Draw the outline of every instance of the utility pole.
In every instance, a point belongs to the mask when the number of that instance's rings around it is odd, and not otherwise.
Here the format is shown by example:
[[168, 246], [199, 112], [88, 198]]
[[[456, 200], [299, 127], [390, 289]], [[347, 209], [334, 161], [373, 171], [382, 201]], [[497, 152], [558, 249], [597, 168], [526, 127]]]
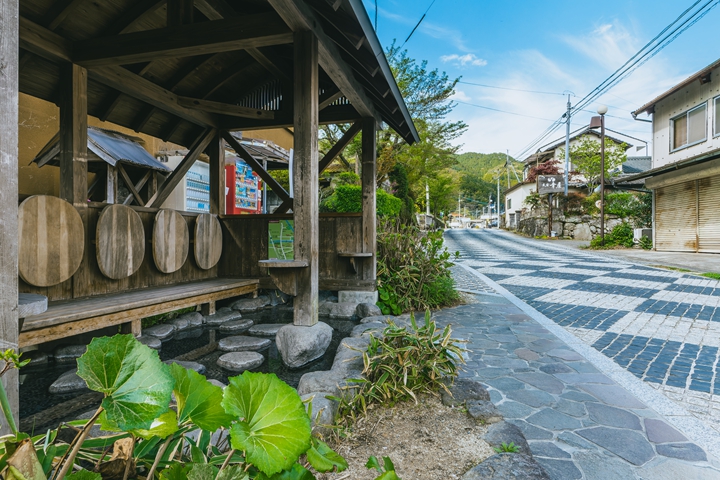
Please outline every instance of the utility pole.
[[509, 150], [506, 150], [506, 164], [507, 184], [507, 188], [509, 189], [511, 185], [510, 184], [510, 177], [509, 175], [510, 171], [509, 154]]
[[426, 185], [426, 215], [429, 216], [430, 216], [430, 207], [429, 200], [430, 202], [429, 186], [427, 182]]
[[570, 94], [568, 93], [567, 109], [566, 116], [566, 127], [565, 150], [565, 157], [564, 180], [564, 194], [567, 198], [568, 194], [568, 185], [569, 177], [568, 173], [569, 167], [569, 159], [570, 155], [569, 151], [570, 147], [570, 131], [571, 113], [571, 109]]
[[459, 194], [458, 197], [458, 215], [461, 215], [461, 194]]
[[500, 228], [500, 178], [498, 175], [497, 184], [497, 227]]

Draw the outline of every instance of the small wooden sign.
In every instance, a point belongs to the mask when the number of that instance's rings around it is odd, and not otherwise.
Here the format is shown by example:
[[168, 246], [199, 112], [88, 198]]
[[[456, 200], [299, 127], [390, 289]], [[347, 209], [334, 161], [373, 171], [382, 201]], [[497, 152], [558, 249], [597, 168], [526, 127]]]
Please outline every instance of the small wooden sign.
[[539, 194], [563, 193], [565, 188], [564, 177], [563, 175], [539, 175], [537, 181], [537, 190]]

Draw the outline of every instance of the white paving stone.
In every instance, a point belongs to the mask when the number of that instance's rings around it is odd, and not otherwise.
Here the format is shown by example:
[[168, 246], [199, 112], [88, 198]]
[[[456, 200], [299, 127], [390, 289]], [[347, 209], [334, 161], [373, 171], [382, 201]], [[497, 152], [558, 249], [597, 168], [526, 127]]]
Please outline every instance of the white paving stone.
[[598, 276], [605, 275], [612, 272], [609, 270], [605, 270], [587, 269], [567, 267], [553, 267], [542, 271], [545, 272], [551, 272], [564, 273], [578, 275], [582, 275], [589, 276], [587, 275]]
[[625, 286], [637, 288], [656, 289], [661, 289], [665, 288], [673, 282], [669, 281], [648, 281], [613, 277], [611, 272], [609, 275], [592, 278], [582, 281], [588, 283], [596, 283], [601, 284]]
[[515, 276], [497, 281], [501, 284], [520, 286], [538, 287], [549, 288], [556, 288], [560, 289], [578, 282], [575, 281], [562, 279], [549, 278], [532, 276]]
[[697, 286], [704, 287], [709, 287], [720, 288], [720, 281], [715, 280], [711, 279], [706, 279], [698, 277], [699, 278], [680, 278], [673, 282], [673, 283], [681, 285]]
[[486, 267], [477, 269], [480, 272], [484, 274], [505, 275], [523, 275], [537, 271], [535, 270], [526, 270], [510, 268], [492, 267]]
[[638, 269], [631, 266], [627, 268], [622, 269], [617, 272], [639, 275], [661, 277], [671, 278], [675, 279], [680, 278], [685, 274], [676, 272], [656, 269], [651, 270], [645, 269]]
[[720, 306], [720, 296], [706, 295], [682, 292], [674, 291], [668, 291], [664, 290], [656, 293], [650, 299], [692, 304], [697, 304], [714, 307]]
[[614, 294], [609, 294], [593, 292], [575, 291], [558, 290], [536, 298], [536, 301], [593, 307], [610, 308], [621, 310], [632, 310], [645, 301], [645, 298], [632, 297]]

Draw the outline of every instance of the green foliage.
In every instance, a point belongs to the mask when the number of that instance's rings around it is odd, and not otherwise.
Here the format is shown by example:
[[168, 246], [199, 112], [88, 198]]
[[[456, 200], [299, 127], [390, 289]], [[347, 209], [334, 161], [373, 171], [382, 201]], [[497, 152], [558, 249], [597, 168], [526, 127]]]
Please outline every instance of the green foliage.
[[648, 192], [644, 192], [637, 195], [637, 197], [641, 205], [638, 206], [633, 216], [634, 218], [634, 224], [635, 228], [644, 228], [652, 226], [652, 193]]
[[702, 273], [700, 274], [701, 276], [717, 280], [720, 280], [720, 273], [715, 273], [710, 272], [706, 273]]
[[289, 175], [290, 175], [289, 170], [270, 170], [269, 173], [285, 190], [289, 192], [290, 188]]
[[214, 431], [229, 424], [234, 418], [225, 411], [221, 404], [223, 397], [223, 389], [208, 382], [206, 378], [194, 371], [186, 369], [175, 363], [170, 366], [175, 383], [174, 391], [177, 402], [178, 422], [182, 425], [192, 422], [205, 431]]
[[[321, 211], [343, 213], [358, 213], [362, 211], [362, 187], [357, 185], [342, 184], [337, 186], [333, 194], [325, 200], [321, 206]], [[376, 194], [376, 209], [378, 216], [383, 216], [394, 217], [398, 215], [402, 207], [402, 201], [379, 188]]]
[[348, 465], [344, 458], [335, 452], [323, 442], [315, 438], [312, 438], [312, 446], [307, 452], [306, 456], [309, 463], [316, 471], [324, 473], [327, 472], [341, 472], [347, 469]]
[[401, 221], [407, 224], [415, 224], [415, 219], [414, 215], [415, 211], [413, 199], [410, 196], [409, 182], [406, 168], [402, 164], [398, 163], [389, 174], [389, 179], [392, 183], [393, 195], [401, 200], [401, 205], [399, 217]]
[[632, 220], [637, 229], [651, 224], [652, 200], [652, 195], [647, 193], [639, 194], [628, 192], [613, 192], [605, 194], [605, 212], [611, 214], [619, 216], [619, 217]]
[[[489, 154], [470, 152], [456, 155], [457, 164], [454, 168], [459, 171], [475, 175], [481, 178], [490, 171], [504, 169], [506, 162], [506, 154], [498, 152]], [[518, 172], [522, 171], [524, 165], [510, 156], [510, 161]]]
[[352, 172], [341, 172], [332, 179], [339, 185], [360, 185], [361, 179], [356, 173]]
[[141, 325], [143, 329], [158, 324], [162, 324], [167, 322], [175, 318], [184, 313], [195, 311], [197, 307], [188, 307], [165, 313], [152, 316], [141, 319]]
[[653, 247], [653, 242], [651, 238], [646, 236], [642, 236], [640, 239], [639, 243], [640, 247], [644, 250], [651, 250]]
[[435, 394], [441, 389], [448, 390], [444, 382], [454, 379], [458, 373], [458, 363], [462, 363], [463, 348], [459, 346], [460, 341], [451, 337], [451, 328], [448, 324], [441, 332], [435, 322], [431, 320], [430, 312], [426, 310], [424, 322], [419, 327], [411, 313], [411, 326], [401, 327], [392, 322], [384, 330], [381, 339], [373, 336], [367, 349], [363, 354], [364, 363], [363, 378], [352, 381], [357, 385], [353, 395], [342, 399], [339, 410], [341, 421], [350, 422], [366, 412], [368, 406], [373, 404], [391, 406], [397, 403], [412, 400], [417, 402], [417, 395], [422, 393]]
[[605, 235], [604, 245], [600, 236], [598, 236], [591, 241], [590, 248], [600, 249], [618, 247], [632, 248], [634, 244], [634, 232], [632, 227], [628, 222], [623, 222], [614, 227], [610, 234]]
[[231, 426], [231, 446], [237, 450], [244, 451], [248, 461], [257, 466], [263, 473], [270, 475], [289, 469], [299, 456], [309, 450], [311, 433], [310, 421], [300, 398], [294, 389], [280, 380], [274, 374], [246, 373], [229, 379], [230, 383], [225, 389], [222, 404], [225, 411], [239, 419]]
[[460, 255], [453, 255], [444, 247], [442, 231], [424, 232], [413, 226], [401, 225], [388, 221], [378, 223], [377, 240], [377, 250], [378, 260], [377, 267], [378, 289], [380, 293], [382, 305], [378, 305], [385, 312], [390, 313], [435, 308], [454, 303], [458, 297], [453, 285], [450, 269], [453, 260]]
[[599, 213], [599, 209], [596, 205], [597, 201], [601, 198], [599, 193], [592, 193], [584, 198], [582, 201], [582, 207], [584, 212], [589, 215], [596, 215]]
[[[30, 360], [21, 361], [20, 358], [22, 354], [18, 354], [14, 349], [8, 349], [4, 351], [0, 351], [0, 359], [5, 363], [1, 371], [0, 369], [0, 377], [10, 370], [16, 368], [18, 369], [28, 364]], [[12, 412], [4, 385], [1, 381], [0, 384], [0, 406], [7, 424], [14, 436], [17, 437], [19, 433]]]
[[[588, 191], [592, 192], [596, 186], [600, 184], [601, 168], [601, 142], [593, 136], [587, 135], [583, 135], [575, 145], [570, 148], [570, 157], [571, 163], [575, 166], [576, 172], [584, 176], [587, 181], [588, 187]], [[605, 140], [605, 178], [609, 179], [615, 175], [614, 171], [624, 163], [627, 159], [626, 150], [627, 144], [618, 144], [606, 135]], [[565, 156], [562, 150], [558, 155], [561, 157]]]
[[122, 430], [148, 429], [156, 418], [167, 412], [174, 381], [169, 372], [169, 367], [161, 362], [157, 352], [140, 343], [131, 335], [117, 335], [113, 337], [94, 338], [84, 355], [78, 359], [78, 375], [86, 381], [88, 388], [105, 394], [102, 405], [108, 420]]
[[494, 450], [498, 453], [515, 453], [519, 452], [519, 448], [513, 443], [515, 442], [511, 442], [508, 444], [502, 442], [500, 447], [494, 447]]
[[533, 209], [539, 208], [541, 206], [546, 205], [547, 202], [545, 200], [541, 195], [534, 191], [528, 195], [523, 202], [523, 204]]
[[400, 480], [395, 472], [395, 468], [393, 463], [389, 457], [385, 456], [383, 458], [383, 463], [381, 464], [377, 457], [371, 456], [365, 466], [369, 469], [375, 469], [382, 474], [373, 480]]
[[102, 480], [102, 476], [98, 473], [91, 472], [86, 470], [82, 470], [77, 472], [72, 473], [65, 477], [66, 480]]

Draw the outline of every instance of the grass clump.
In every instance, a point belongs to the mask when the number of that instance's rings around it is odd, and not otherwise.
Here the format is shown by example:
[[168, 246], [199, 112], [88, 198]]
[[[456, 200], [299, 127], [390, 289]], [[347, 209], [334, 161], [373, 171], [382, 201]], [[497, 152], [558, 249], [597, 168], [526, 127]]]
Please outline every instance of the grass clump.
[[498, 453], [518, 453], [519, 451], [519, 447], [514, 444], [514, 442], [510, 442], [509, 444], [502, 442], [502, 444], [498, 447], [494, 447], [495, 452]]
[[411, 326], [401, 327], [392, 322], [384, 330], [381, 338], [372, 336], [367, 351], [363, 353], [364, 367], [363, 374], [364, 378], [351, 380], [352, 386], [346, 388], [352, 393], [339, 400], [340, 404], [338, 419], [346, 426], [351, 425], [373, 405], [392, 406], [399, 402], [412, 401], [417, 402], [419, 394], [436, 394], [441, 390], [449, 391], [445, 383], [454, 380], [458, 374], [458, 364], [464, 363], [462, 356], [465, 349], [460, 346], [461, 341], [451, 337], [451, 329], [449, 325], [440, 331], [427, 310], [423, 324], [418, 325], [412, 314], [410, 320]]
[[604, 237], [604, 243], [599, 235], [590, 242], [590, 249], [605, 249], [619, 247], [632, 248], [634, 244], [634, 233], [633, 228], [628, 222], [622, 222], [614, 227], [612, 231]]
[[720, 273], [715, 273], [710, 272], [706, 273], [702, 273], [700, 274], [701, 276], [717, 280], [720, 280]]

